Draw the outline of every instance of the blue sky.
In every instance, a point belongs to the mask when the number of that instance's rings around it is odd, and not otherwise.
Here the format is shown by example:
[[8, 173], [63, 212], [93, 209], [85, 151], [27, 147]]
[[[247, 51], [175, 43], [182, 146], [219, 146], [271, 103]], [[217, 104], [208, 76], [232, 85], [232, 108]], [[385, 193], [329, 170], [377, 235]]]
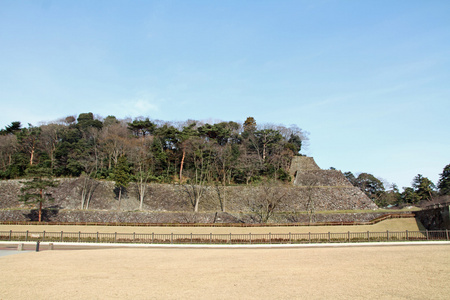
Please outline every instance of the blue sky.
[[295, 124], [309, 133], [309, 146], [301, 152], [313, 157], [322, 169], [334, 167], [343, 171], [366, 172], [402, 186], [410, 186], [413, 177], [420, 173], [436, 183], [445, 165], [450, 163], [449, 119], [450, 99], [450, 0], [343, 1], [263, 1], [111, 1], [40, 1], [0, 0], [0, 128], [14, 121], [35, 124], [85, 112], [92, 112], [101, 116], [114, 115], [119, 118], [144, 116], [168, 121], [201, 120], [243, 121], [251, 115], [258, 123]]

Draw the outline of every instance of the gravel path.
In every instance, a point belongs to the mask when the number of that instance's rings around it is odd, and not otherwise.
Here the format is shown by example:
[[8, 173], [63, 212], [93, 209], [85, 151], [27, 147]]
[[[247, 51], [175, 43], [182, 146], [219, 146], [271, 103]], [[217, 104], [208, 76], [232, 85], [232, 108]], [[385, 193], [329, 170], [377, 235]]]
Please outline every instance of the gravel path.
[[333, 248], [259, 249], [119, 249], [34, 252], [0, 257], [0, 267], [4, 274], [0, 286], [0, 299], [192, 299], [377, 299], [447, 299], [450, 292], [450, 245], [415, 245], [407, 246]]

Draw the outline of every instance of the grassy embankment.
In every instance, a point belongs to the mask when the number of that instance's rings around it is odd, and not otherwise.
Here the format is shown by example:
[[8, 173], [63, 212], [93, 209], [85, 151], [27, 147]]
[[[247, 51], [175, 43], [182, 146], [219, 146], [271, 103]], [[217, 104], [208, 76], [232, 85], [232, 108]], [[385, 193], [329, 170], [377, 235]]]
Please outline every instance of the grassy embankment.
[[401, 219], [389, 219], [373, 225], [332, 226], [288, 226], [266, 227], [189, 227], [185, 226], [181, 227], [161, 227], [115, 226], [89, 226], [67, 225], [0, 225], [0, 231], [28, 231], [41, 232], [45, 230], [47, 232], [75, 232], [90, 233], [94, 232], [107, 233], [112, 233], [116, 232], [121, 233], [152, 233], [165, 234], [169, 233], [180, 234], [188, 234], [192, 233], [203, 234], [211, 233], [216, 234], [226, 234], [230, 233], [237, 234], [246, 234], [250, 233], [254, 234], [271, 233], [325, 233], [329, 232], [334, 233], [359, 232], [385, 232], [386, 230], [393, 231], [416, 231], [425, 230], [422, 224], [414, 218], [403, 218]]

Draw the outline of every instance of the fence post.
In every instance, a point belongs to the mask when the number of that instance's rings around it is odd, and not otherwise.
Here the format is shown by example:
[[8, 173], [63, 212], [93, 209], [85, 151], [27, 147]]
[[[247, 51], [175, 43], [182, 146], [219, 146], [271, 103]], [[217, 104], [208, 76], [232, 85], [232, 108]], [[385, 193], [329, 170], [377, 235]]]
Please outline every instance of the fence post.
[[309, 232], [309, 243], [311, 243], [311, 232]]
[[289, 243], [292, 244], [291, 232], [289, 232]]
[[81, 234], [81, 233], [79, 230], [78, 237], [78, 242], [80, 242]]
[[114, 239], [114, 243], [116, 243], [117, 239], [117, 232], [115, 232]]
[[171, 244], [173, 244], [173, 233], [171, 233]]
[[61, 236], [60, 241], [63, 242], [63, 231], [61, 231]]
[[348, 241], [350, 244], [350, 231], [348, 231]]
[[152, 245], [154, 242], [154, 232], [152, 232]]
[[10, 230], [9, 237], [9, 241], [13, 240], [12, 239], [12, 230]]
[[428, 230], [426, 230], [426, 239], [429, 240], [429, 237]]
[[44, 243], [45, 239], [45, 233], [46, 233], [44, 229], [43, 234], [43, 238], [42, 240]]
[[191, 244], [193, 244], [193, 236], [192, 231], [190, 235]]
[[252, 244], [252, 240], [251, 231], [249, 234], [249, 240], [250, 244]]
[[370, 233], [371, 232], [367, 231], [367, 237], [369, 243], [370, 241]]
[[98, 243], [99, 237], [99, 233], [97, 230], [96, 237], [96, 243]]
[[389, 230], [387, 230], [386, 232], [387, 236], [386, 234], [387, 240], [388, 242], [389, 240]]
[[212, 244], [212, 233], [210, 233], [210, 244]]
[[271, 244], [271, 233], [269, 231], [269, 244]]
[[406, 240], [409, 241], [408, 230], [406, 230]]
[[27, 229], [26, 234], [26, 241], [28, 241], [28, 237], [29, 231]]
[[135, 232], [133, 232], [133, 243], [135, 243]]
[[332, 233], [328, 232], [328, 241], [330, 244], [331, 240], [331, 234]]
[[446, 231], [446, 239], [449, 240], [449, 232], [447, 228]]
[[230, 232], [229, 236], [230, 246], [232, 243], [232, 235]]

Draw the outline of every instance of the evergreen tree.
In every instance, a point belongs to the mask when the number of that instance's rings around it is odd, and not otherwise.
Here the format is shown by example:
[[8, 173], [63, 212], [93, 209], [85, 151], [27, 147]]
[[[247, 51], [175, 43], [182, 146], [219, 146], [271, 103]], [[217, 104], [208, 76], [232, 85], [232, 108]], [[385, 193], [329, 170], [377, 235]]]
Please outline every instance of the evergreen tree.
[[126, 156], [120, 156], [119, 159], [114, 171], [114, 175], [115, 185], [118, 190], [118, 200], [119, 202], [118, 207], [120, 210], [121, 202], [121, 198], [123, 191], [125, 191], [131, 179], [130, 172], [130, 170]]
[[450, 195], [450, 164], [449, 164], [442, 170], [444, 171], [440, 174], [440, 178], [438, 184], [439, 194], [442, 195]]
[[426, 177], [424, 177], [420, 174], [418, 174], [413, 180], [412, 187], [414, 188], [414, 192], [416, 193], [420, 200], [428, 200], [428, 201], [432, 200], [434, 193], [435, 186], [434, 186], [433, 182]]
[[42, 218], [42, 206], [45, 201], [53, 201], [52, 195], [46, 191], [50, 188], [57, 186], [57, 182], [51, 179], [50, 169], [46, 168], [32, 167], [27, 170], [28, 176], [33, 179], [21, 183], [25, 184], [21, 189], [22, 195], [19, 196], [19, 200], [25, 203], [35, 203], [39, 205], [38, 208], [39, 211], [38, 216], [38, 221], [41, 222]]

